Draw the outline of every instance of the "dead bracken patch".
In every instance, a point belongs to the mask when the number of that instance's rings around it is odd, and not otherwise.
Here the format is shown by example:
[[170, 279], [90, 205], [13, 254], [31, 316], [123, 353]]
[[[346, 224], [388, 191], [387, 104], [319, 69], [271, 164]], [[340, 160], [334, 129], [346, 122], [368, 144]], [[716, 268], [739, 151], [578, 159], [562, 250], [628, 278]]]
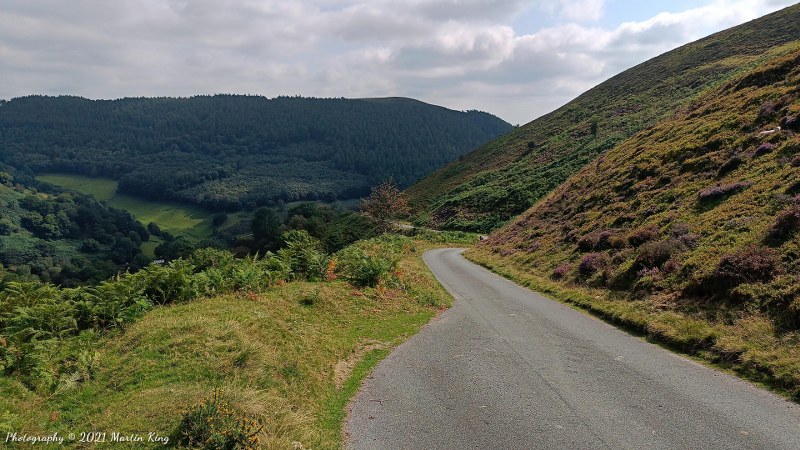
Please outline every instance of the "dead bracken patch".
[[360, 345], [345, 359], [339, 360], [334, 367], [334, 383], [337, 390], [342, 389], [345, 383], [352, 373], [355, 366], [367, 353], [376, 350], [380, 350], [388, 348], [389, 344], [381, 341], [369, 340]]

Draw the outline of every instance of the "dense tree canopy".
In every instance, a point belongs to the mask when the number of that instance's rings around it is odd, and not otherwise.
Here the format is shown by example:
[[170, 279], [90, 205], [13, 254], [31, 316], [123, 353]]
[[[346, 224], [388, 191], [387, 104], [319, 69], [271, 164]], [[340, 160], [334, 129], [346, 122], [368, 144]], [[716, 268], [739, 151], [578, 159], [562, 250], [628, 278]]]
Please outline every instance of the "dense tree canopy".
[[105, 279], [119, 271], [138, 268], [149, 263], [149, 259], [143, 256], [140, 249], [141, 242], [149, 239], [151, 233], [127, 212], [109, 208], [90, 197], [75, 193], [48, 193], [25, 187], [13, 181], [13, 177], [4, 172], [0, 172], [0, 267], [5, 267], [0, 274], [0, 287], [4, 280], [35, 278], [69, 286], [85, 282], [94, 282]]
[[0, 106], [0, 162], [29, 173], [62, 172], [119, 179], [119, 192], [151, 198], [185, 201], [216, 210], [234, 210], [274, 204], [279, 201], [348, 199], [368, 195], [370, 186], [392, 176], [402, 187], [483, 143], [511, 129], [510, 125], [494, 116], [476, 111], [458, 112], [408, 99], [364, 99], [360, 100], [219, 95], [187, 98], [131, 98], [109, 101], [96, 101], [75, 97], [51, 97], [33, 96], [13, 99]]

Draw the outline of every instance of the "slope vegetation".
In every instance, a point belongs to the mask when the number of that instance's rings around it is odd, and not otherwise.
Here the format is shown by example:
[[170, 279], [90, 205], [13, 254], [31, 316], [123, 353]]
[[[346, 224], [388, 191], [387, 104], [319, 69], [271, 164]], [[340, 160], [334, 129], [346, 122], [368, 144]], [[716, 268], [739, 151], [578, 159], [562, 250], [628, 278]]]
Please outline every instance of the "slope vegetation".
[[[390, 349], [410, 336], [452, 300], [425, 267], [420, 254], [432, 245], [397, 235], [361, 242], [329, 259], [307, 238], [263, 258], [236, 259], [228, 252], [206, 249], [164, 266], [151, 266], [135, 274], [120, 276], [94, 287], [63, 289], [37, 283], [16, 283], [0, 293], [0, 420], [0, 432], [34, 436], [60, 434], [67, 448], [119, 448], [114, 436], [143, 436], [143, 442], [129, 443], [122, 448], [163, 448], [158, 442], [148, 441], [148, 432], [175, 443], [184, 436], [195, 440], [180, 448], [340, 448], [344, 407], [366, 374]], [[93, 441], [79, 442], [82, 432], [106, 433]], [[30, 443], [11, 444], [9, 448], [28, 448]]]
[[215, 210], [233, 210], [304, 199], [348, 199], [368, 194], [370, 186], [391, 177], [404, 186], [457, 157], [511, 129], [510, 125], [494, 116], [477, 111], [459, 112], [404, 98], [356, 100], [219, 95], [187, 98], [131, 98], [109, 101], [95, 101], [73, 97], [23, 97], [0, 103], [0, 161], [22, 171], [37, 173], [68, 173], [118, 179], [120, 192], [160, 200], [175, 200], [199, 205]]
[[691, 351], [709, 351], [717, 357], [750, 369], [800, 395], [800, 241], [800, 43], [774, 49], [768, 61], [698, 99], [674, 115], [607, 152], [513, 222], [492, 235], [475, 258], [515, 271], [600, 291], [595, 302], [590, 295], [588, 304]]
[[588, 91], [563, 107], [485, 145], [460, 160], [442, 168], [407, 190], [408, 200], [416, 210], [418, 222], [448, 228], [485, 231], [493, 229], [525, 210], [600, 154], [611, 149], [638, 132], [656, 123], [689, 103], [704, 91], [724, 83], [733, 75], [763, 62], [763, 53], [769, 49], [800, 38], [800, 5], [796, 5], [757, 20], [716, 34], [662, 55], [626, 71]]
[[71, 286], [87, 282], [97, 282], [127, 268], [134, 270], [149, 263], [149, 259], [141, 255], [140, 244], [150, 238], [148, 231], [127, 212], [109, 207], [88, 196], [75, 193], [43, 192], [16, 183], [12, 176], [5, 172], [0, 172], [0, 288], [8, 281], [37, 278], [57, 284]]

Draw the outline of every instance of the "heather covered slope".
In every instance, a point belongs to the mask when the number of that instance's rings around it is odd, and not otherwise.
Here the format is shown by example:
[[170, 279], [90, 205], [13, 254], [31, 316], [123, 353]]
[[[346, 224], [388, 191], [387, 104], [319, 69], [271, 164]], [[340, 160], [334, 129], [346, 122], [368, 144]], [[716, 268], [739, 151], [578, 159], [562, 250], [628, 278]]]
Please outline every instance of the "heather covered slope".
[[407, 190], [408, 200], [416, 210], [418, 222], [445, 228], [490, 231], [525, 210], [596, 157], [640, 131], [657, 123], [690, 102], [703, 92], [723, 83], [735, 74], [761, 63], [765, 51], [800, 38], [800, 5], [796, 5], [757, 20], [722, 32], [667, 53], [626, 71], [597, 86], [556, 111], [535, 120], [487, 144], [459, 160], [435, 172]]
[[633, 324], [691, 350], [706, 350], [724, 359], [753, 368], [800, 396], [800, 216], [800, 43], [774, 49], [768, 62], [734, 79], [688, 105], [673, 116], [602, 155], [513, 222], [493, 234], [474, 257], [508, 269], [584, 289], [597, 289], [598, 306], [590, 298], [589, 305], [626, 323], [635, 309]]

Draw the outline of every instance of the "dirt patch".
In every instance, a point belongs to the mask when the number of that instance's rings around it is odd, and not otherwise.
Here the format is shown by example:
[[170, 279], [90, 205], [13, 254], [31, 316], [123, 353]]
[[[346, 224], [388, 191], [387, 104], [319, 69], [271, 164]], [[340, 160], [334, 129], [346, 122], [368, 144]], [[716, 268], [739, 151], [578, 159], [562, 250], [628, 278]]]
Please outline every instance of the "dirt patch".
[[363, 358], [365, 354], [373, 350], [385, 349], [389, 347], [389, 344], [385, 342], [373, 340], [368, 340], [359, 345], [357, 349], [352, 352], [346, 359], [339, 360], [334, 367], [334, 381], [337, 390], [341, 389], [351, 374], [356, 364]]

